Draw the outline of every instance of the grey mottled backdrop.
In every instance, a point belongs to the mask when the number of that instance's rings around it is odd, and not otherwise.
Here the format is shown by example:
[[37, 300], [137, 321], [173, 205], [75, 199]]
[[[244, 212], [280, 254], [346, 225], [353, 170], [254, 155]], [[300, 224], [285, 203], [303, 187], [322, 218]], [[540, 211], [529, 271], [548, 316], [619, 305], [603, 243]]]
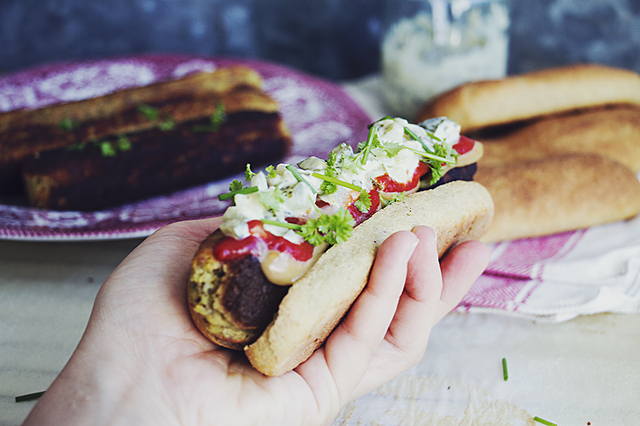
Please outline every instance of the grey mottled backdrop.
[[[383, 0], [22, 0], [0, 0], [0, 73], [18, 70], [44, 63], [87, 58], [99, 58], [142, 53], [175, 52], [260, 58], [282, 63], [329, 79], [348, 79], [362, 76], [378, 70]], [[640, 0], [511, 0], [511, 36], [509, 74], [555, 65], [577, 62], [596, 62], [633, 69], [640, 72]]]

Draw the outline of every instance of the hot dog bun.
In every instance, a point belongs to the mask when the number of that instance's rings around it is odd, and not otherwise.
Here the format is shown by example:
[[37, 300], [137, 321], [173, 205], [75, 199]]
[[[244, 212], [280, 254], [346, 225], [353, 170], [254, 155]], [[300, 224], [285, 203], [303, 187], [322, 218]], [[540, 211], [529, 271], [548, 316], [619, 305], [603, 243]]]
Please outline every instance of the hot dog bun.
[[540, 116], [596, 106], [616, 104], [631, 104], [640, 105], [640, 75], [629, 70], [592, 64], [579, 64], [562, 67], [541, 70], [497, 80], [491, 80], [468, 83], [457, 87], [437, 97], [425, 105], [418, 115], [416, 122], [433, 117], [446, 116], [462, 125], [462, 133], [485, 127], [504, 124]]
[[475, 179], [486, 187], [495, 202], [495, 218], [482, 240], [488, 242], [540, 236], [588, 227], [603, 223], [625, 219], [640, 213], [640, 183], [633, 172], [626, 167], [610, 159], [593, 155], [568, 155], [545, 159], [489, 166], [479, 164]]
[[487, 190], [476, 182], [455, 181], [430, 190], [416, 193], [383, 209], [354, 229], [353, 235], [347, 242], [331, 247], [306, 274], [291, 287], [281, 303], [275, 319], [254, 343], [245, 348], [245, 353], [254, 367], [265, 375], [277, 376], [293, 369], [308, 358], [324, 341], [346, 312], [365, 286], [378, 248], [387, 237], [400, 230], [410, 230], [420, 225], [432, 226], [438, 236], [438, 251], [440, 255], [461, 241], [481, 238], [493, 218], [493, 202]]
[[507, 133], [492, 137], [477, 137], [483, 141], [484, 153], [481, 164], [487, 166], [512, 163], [520, 161], [541, 159], [566, 154], [598, 154], [617, 161], [635, 171], [640, 170], [640, 106], [621, 105], [613, 107], [592, 108], [575, 113], [569, 113], [550, 116], [536, 120]]

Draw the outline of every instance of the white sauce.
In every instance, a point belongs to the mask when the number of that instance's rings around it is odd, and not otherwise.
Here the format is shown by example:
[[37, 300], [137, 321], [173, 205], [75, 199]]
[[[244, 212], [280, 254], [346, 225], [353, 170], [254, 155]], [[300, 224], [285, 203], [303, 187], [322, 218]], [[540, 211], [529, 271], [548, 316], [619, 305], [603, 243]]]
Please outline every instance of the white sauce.
[[[324, 214], [332, 214], [351, 205], [360, 195], [359, 191], [339, 185], [334, 193], [324, 193], [322, 189], [323, 179], [313, 176], [314, 172], [323, 175], [328, 166], [328, 162], [311, 156], [292, 169], [304, 179], [300, 181], [285, 164], [279, 164], [268, 177], [264, 172], [259, 172], [251, 177], [249, 186], [257, 188], [257, 192], [246, 194], [235, 194], [234, 199], [235, 205], [228, 208], [223, 216], [223, 222], [220, 229], [226, 235], [240, 240], [250, 236], [248, 222], [254, 220], [266, 220], [280, 223], [263, 225], [265, 231], [284, 238], [296, 244], [301, 244], [304, 240], [296, 231], [278, 224], [287, 224], [286, 218], [314, 219]], [[453, 145], [459, 140], [460, 125], [446, 118], [440, 117], [415, 125], [400, 118], [380, 120], [373, 125], [377, 139], [371, 144], [367, 155], [363, 150], [355, 154], [349, 145], [341, 144], [332, 151], [332, 156], [336, 159], [334, 168], [335, 178], [369, 192], [374, 186], [375, 178], [387, 174], [398, 183], [405, 183], [411, 180], [425, 152], [422, 142], [432, 152], [435, 145], [443, 145], [445, 159], [454, 159]], [[322, 251], [326, 250], [326, 244], [315, 248], [313, 260], [305, 262], [297, 261], [287, 254], [270, 251], [263, 254], [261, 261], [266, 276], [274, 283], [284, 285], [294, 282], [310, 268]], [[418, 141], [406, 132], [406, 127], [423, 142]], [[317, 199], [329, 204], [320, 208], [316, 203]], [[394, 194], [384, 193], [383, 198], [390, 199]]]

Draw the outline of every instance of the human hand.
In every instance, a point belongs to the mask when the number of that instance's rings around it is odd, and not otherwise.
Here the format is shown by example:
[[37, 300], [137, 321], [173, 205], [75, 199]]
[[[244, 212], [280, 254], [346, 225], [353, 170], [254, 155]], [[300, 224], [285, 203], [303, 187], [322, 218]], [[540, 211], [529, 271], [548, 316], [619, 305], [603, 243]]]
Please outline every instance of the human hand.
[[100, 288], [86, 331], [71, 359], [28, 417], [25, 424], [111, 424], [249, 425], [254, 424], [300, 425], [329, 424], [346, 403], [375, 389], [418, 362], [424, 353], [431, 328], [458, 303], [488, 263], [489, 251], [482, 243], [472, 241], [456, 246], [439, 264], [433, 230], [423, 227], [391, 235], [381, 246], [371, 272], [369, 283], [340, 324], [311, 358], [292, 371], [280, 377], [266, 377], [252, 368], [242, 353], [222, 348], [203, 338], [190, 319], [186, 299], [186, 285], [191, 259], [201, 241], [219, 225], [218, 219], [177, 223], [163, 228], [147, 239], [122, 262]]

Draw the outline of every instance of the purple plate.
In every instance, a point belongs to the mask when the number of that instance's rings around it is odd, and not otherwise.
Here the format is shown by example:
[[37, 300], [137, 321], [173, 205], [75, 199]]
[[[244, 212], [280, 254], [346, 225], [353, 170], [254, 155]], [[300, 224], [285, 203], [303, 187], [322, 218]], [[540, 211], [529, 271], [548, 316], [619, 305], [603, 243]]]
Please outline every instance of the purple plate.
[[[353, 145], [365, 139], [371, 118], [337, 85], [275, 64], [249, 60], [171, 55], [161, 55], [66, 63], [35, 68], [0, 78], [0, 112], [23, 108], [32, 109], [60, 102], [74, 101], [102, 95], [121, 89], [145, 85], [155, 81], [176, 78], [195, 71], [211, 71], [228, 65], [243, 65], [253, 68], [264, 78], [263, 89], [278, 102], [284, 120], [292, 134], [293, 144], [290, 155], [281, 162], [294, 163], [312, 155], [324, 158], [332, 148], [343, 142]], [[230, 181], [240, 176], [232, 176], [227, 179], [213, 182], [177, 192], [95, 212], [58, 211], [28, 208], [23, 205], [0, 204], [0, 239], [43, 241], [79, 241], [144, 237], [161, 227], [175, 221], [222, 215], [228, 204], [217, 199], [220, 193], [227, 192]]]

